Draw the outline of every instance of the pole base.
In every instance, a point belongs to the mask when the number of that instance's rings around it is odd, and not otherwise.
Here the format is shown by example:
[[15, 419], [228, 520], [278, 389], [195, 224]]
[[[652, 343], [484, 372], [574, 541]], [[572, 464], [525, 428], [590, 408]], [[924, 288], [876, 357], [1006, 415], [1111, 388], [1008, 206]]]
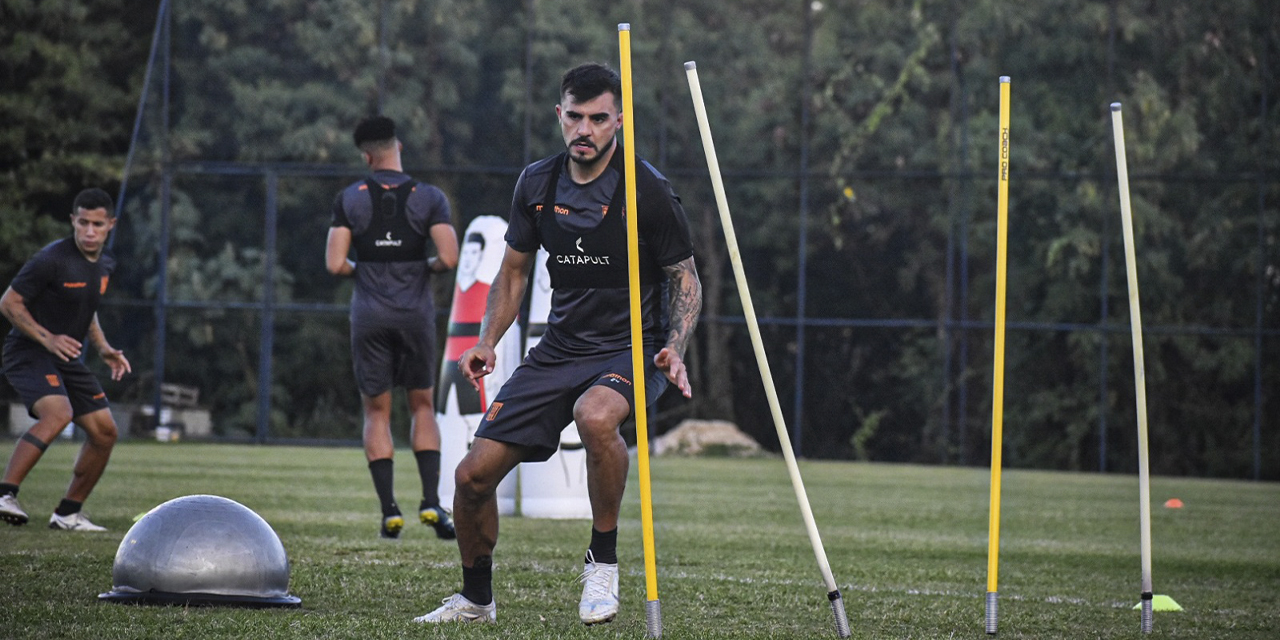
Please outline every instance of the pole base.
[[841, 594], [838, 589], [827, 593], [833, 613], [838, 637], [843, 638], [847, 638], [851, 636], [850, 628]]
[[662, 634], [662, 619], [660, 605], [660, 601], [655, 599], [646, 601], [645, 608], [647, 631], [647, 638], [660, 638]]
[[997, 592], [991, 591], [986, 594], [985, 625], [985, 630], [988, 635], [996, 635], [997, 632], [998, 618]]
[[1145, 592], [1141, 594], [1141, 633], [1151, 633], [1153, 629], [1153, 594], [1149, 592]]

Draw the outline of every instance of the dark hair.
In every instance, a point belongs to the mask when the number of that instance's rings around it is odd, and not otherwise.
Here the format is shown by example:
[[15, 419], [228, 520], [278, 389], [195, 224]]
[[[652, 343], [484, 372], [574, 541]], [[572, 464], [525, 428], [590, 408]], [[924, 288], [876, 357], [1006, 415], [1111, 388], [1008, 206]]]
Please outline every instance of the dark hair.
[[395, 122], [388, 117], [379, 115], [366, 118], [359, 123], [353, 133], [353, 140], [356, 146], [362, 149], [368, 143], [384, 143], [396, 139]]
[[72, 213], [74, 215], [81, 209], [88, 210], [92, 210], [101, 208], [106, 210], [109, 217], [115, 217], [112, 198], [107, 192], [99, 188], [89, 188], [81, 191], [76, 197], [73, 204]]
[[591, 100], [606, 92], [612, 92], [619, 109], [622, 90], [620, 75], [606, 65], [595, 63], [585, 63], [567, 71], [562, 78], [560, 95], [562, 99], [567, 94], [579, 103]]
[[474, 242], [480, 244], [482, 249], [485, 247], [486, 242], [482, 233], [474, 232], [467, 235], [464, 240], [464, 244]]

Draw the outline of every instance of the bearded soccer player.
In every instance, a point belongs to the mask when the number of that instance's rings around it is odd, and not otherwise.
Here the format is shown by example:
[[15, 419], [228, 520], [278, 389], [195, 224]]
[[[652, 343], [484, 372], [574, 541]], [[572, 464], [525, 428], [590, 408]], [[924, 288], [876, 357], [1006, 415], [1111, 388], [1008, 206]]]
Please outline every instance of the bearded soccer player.
[[[546, 461], [558, 448], [561, 430], [574, 420], [587, 454], [588, 492], [592, 510], [592, 528], [581, 577], [583, 588], [578, 610], [581, 621], [588, 625], [612, 621], [619, 610], [617, 527], [630, 459], [619, 428], [634, 409], [626, 222], [623, 153], [616, 135], [622, 123], [620, 77], [604, 65], [584, 64], [563, 75], [557, 114], [566, 149], [525, 168], [515, 186], [503, 261], [488, 298], [477, 345], [461, 355], [458, 365], [474, 386], [495, 369], [495, 345], [516, 318], [539, 247], [547, 249], [552, 298], [547, 331], [493, 399], [477, 431], [473, 445], [456, 470], [454, 514], [462, 565], [463, 588], [438, 608], [414, 620], [429, 623], [497, 620], [492, 584], [493, 556], [498, 534], [497, 485], [520, 462]], [[702, 304], [687, 218], [668, 181], [646, 161], [637, 165], [640, 289], [645, 365], [646, 398], [652, 403], [670, 383], [691, 398], [683, 356]]]

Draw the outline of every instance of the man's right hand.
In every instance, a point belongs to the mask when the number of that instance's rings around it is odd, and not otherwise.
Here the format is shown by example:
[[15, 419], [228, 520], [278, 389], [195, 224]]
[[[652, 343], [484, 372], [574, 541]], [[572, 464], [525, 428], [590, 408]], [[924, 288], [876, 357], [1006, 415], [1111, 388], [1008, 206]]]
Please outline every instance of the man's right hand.
[[478, 344], [463, 353], [458, 360], [458, 366], [473, 387], [480, 391], [480, 379], [494, 371], [494, 364], [496, 360], [496, 355], [492, 347], [482, 344]]
[[65, 362], [78, 358], [81, 354], [82, 344], [70, 336], [59, 334], [51, 337], [45, 346], [45, 348]]

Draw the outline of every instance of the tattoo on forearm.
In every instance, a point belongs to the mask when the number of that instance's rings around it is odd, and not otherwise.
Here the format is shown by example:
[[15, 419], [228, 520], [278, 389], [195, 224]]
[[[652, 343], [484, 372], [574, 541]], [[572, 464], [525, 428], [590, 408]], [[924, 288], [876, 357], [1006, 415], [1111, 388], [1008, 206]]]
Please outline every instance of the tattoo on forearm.
[[683, 358], [688, 342], [694, 331], [702, 304], [702, 294], [700, 281], [694, 263], [694, 259], [691, 257], [678, 263], [663, 268], [669, 280], [670, 308], [670, 332], [666, 343]]

